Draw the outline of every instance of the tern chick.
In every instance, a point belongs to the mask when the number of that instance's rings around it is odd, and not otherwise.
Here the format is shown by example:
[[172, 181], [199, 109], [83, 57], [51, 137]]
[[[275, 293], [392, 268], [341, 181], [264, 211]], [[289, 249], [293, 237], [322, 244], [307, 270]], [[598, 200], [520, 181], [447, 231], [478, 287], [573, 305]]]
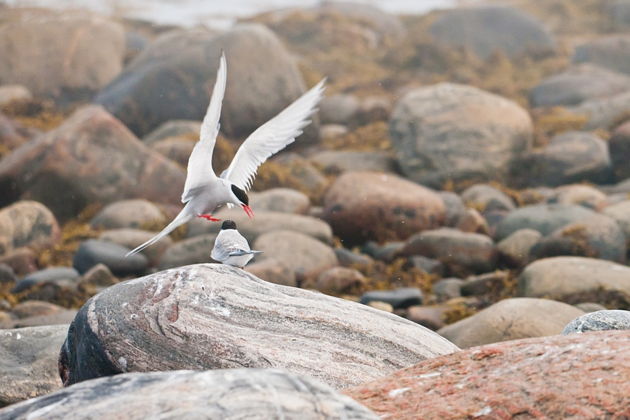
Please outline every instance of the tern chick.
[[253, 258], [255, 254], [261, 253], [262, 251], [251, 250], [247, 241], [237, 230], [235, 221], [230, 220], [225, 220], [222, 225], [221, 230], [217, 236], [211, 255], [212, 259], [221, 263], [242, 268]]

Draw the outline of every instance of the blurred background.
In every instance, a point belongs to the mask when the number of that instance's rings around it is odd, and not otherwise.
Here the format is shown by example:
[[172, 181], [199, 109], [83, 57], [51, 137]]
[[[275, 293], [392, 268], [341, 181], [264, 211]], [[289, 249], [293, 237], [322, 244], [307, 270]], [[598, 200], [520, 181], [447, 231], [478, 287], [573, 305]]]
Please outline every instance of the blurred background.
[[[253, 247], [266, 252], [246, 269], [268, 281], [316, 290], [373, 305], [438, 330], [458, 345], [483, 344], [458, 341], [458, 322], [499, 301], [522, 297], [547, 297], [572, 310], [549, 309], [548, 317], [563, 317], [548, 332], [574, 318], [574, 308], [629, 308], [630, 165], [630, 0], [443, 0], [334, 2], [278, 0], [187, 1], [7, 0], [0, 2], [0, 265], [5, 276], [0, 284], [0, 321], [7, 327], [69, 321], [86, 298], [119, 281], [168, 268], [207, 261], [220, 225], [197, 220], [132, 259], [121, 256], [150, 237], [178, 213], [188, 157], [197, 138], [222, 49], [228, 57], [228, 83], [214, 159], [215, 172], [222, 172], [245, 137], [326, 76], [328, 86], [318, 114], [296, 143], [261, 167], [250, 197], [257, 219], [249, 222], [243, 212], [222, 210], [217, 217], [234, 219]], [[33, 301], [46, 302], [45, 317], [33, 319]], [[559, 275], [576, 280], [559, 288], [552, 280]], [[574, 272], [575, 259], [580, 256], [583, 270]]]

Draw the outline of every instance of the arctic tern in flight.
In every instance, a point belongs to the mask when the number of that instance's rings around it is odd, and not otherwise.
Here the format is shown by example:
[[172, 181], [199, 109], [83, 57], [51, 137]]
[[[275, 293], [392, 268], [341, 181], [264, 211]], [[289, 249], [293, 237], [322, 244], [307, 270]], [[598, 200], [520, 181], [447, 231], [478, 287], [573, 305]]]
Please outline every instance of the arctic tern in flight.
[[238, 231], [235, 222], [231, 220], [225, 220], [222, 224], [221, 230], [217, 236], [215, 242], [211, 255], [212, 259], [221, 263], [241, 268], [245, 266], [254, 256], [262, 251], [251, 250], [246, 238], [241, 235]]
[[195, 145], [188, 161], [187, 176], [181, 200], [185, 205], [179, 214], [157, 235], [128, 253], [127, 256], [134, 254], [153, 244], [177, 228], [196, 217], [200, 217], [212, 221], [219, 221], [211, 215], [222, 204], [241, 206], [251, 219], [253, 215], [246, 192], [250, 189], [258, 168], [263, 163], [271, 156], [293, 142], [302, 132], [303, 128], [310, 123], [309, 117], [316, 111], [316, 107], [323, 95], [325, 78], [273, 118], [254, 131], [241, 145], [227, 169], [217, 178], [212, 168], [212, 155], [219, 129], [219, 121], [226, 84], [227, 72], [225, 55], [222, 54], [216, 80], [209, 105], [201, 126], [200, 139]]

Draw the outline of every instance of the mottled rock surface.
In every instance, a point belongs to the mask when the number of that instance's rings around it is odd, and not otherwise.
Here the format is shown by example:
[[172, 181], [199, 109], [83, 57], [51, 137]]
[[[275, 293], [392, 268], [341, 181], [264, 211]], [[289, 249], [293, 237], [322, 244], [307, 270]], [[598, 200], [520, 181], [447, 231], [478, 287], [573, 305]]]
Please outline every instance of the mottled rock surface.
[[624, 418], [628, 416], [628, 399], [630, 384], [627, 379], [630, 375], [630, 331], [606, 331], [579, 335], [544, 337], [520, 340], [482, 346], [431, 359], [387, 377], [347, 390], [346, 394], [371, 409], [382, 418], [439, 420], [449, 418], [515, 419], [522, 418], [579, 418], [583, 419]]
[[599, 310], [601, 311], [590, 312], [575, 319], [566, 325], [562, 332], [565, 335], [575, 333], [582, 333], [592, 331], [621, 330], [630, 330], [630, 311], [622, 310]]
[[60, 238], [60, 231], [58, 223], [55, 217], [48, 208], [40, 203], [33, 201], [20, 201], [7, 207], [0, 209], [0, 255], [7, 254], [19, 248], [27, 247], [36, 252], [41, 251], [54, 245]]
[[268, 419], [272, 418], [301, 419], [342, 418], [352, 420], [375, 420], [379, 417], [348, 397], [313, 379], [274, 369], [227, 369], [223, 370], [199, 372], [182, 370], [169, 372], [133, 373], [98, 379], [71, 386], [55, 393], [0, 410], [0, 419], [5, 420], [63, 420], [84, 419], [88, 409], [90, 418], [101, 419], [140, 420], [149, 418], [172, 419], [200, 419], [229, 418]]
[[455, 351], [457, 347], [430, 331], [402, 318], [355, 303], [305, 290], [267, 283], [239, 269], [223, 265], [206, 264], [165, 271], [110, 287], [86, 302], [71, 326], [61, 354], [61, 375], [66, 385], [101, 376], [136, 371], [191, 369], [214, 369], [244, 367], [283, 367], [294, 373], [314, 376], [338, 389], [367, 381], [430, 357]]
[[[57, 363], [60, 348], [65, 338], [68, 329], [67, 325], [61, 325], [25, 328], [10, 330], [0, 330], [0, 376], [2, 380], [0, 387], [0, 406], [11, 404], [26, 399], [36, 397], [60, 389], [62, 385], [58, 374]], [[0, 418], [4, 417], [0, 413]]]

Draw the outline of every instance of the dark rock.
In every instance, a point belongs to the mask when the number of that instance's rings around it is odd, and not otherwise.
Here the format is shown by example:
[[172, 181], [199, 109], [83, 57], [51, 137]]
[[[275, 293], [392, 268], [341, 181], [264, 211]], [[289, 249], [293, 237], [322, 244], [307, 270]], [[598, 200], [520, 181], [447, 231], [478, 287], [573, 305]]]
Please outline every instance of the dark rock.
[[530, 260], [530, 253], [532, 249], [539, 241], [542, 237], [542, 234], [536, 230], [530, 229], [521, 229], [514, 232], [497, 244], [497, 248], [500, 258], [509, 265], [517, 267], [522, 267], [528, 264]]
[[390, 240], [403, 240], [416, 232], [441, 226], [445, 215], [445, 207], [442, 199], [433, 191], [394, 175], [372, 172], [350, 172], [342, 175], [335, 181], [324, 197], [324, 218], [331, 226], [336, 235], [342, 239], [345, 245], [359, 244], [369, 240], [383, 241]]
[[[156, 128], [161, 122], [176, 119], [201, 120], [208, 106], [208, 87], [214, 83], [221, 51], [225, 49], [230, 76], [224, 100], [220, 129], [230, 137], [245, 136], [274, 116], [304, 92], [305, 87], [294, 61], [273, 33], [262, 25], [244, 24], [218, 35], [198, 29], [185, 31], [181, 30], [164, 34], [152, 43], [128, 65], [122, 73], [97, 95], [96, 102], [103, 105], [126, 124], [136, 134], [143, 135]], [[262, 73], [256, 70], [263, 67], [267, 70]]]
[[307, 214], [310, 207], [310, 200], [308, 196], [301, 192], [287, 188], [275, 188], [260, 192], [249, 192], [250, 205], [254, 211], [267, 211], [284, 213]]
[[630, 158], [630, 120], [616, 128], [608, 142], [614, 172], [617, 179], [622, 180], [630, 177], [630, 168], [627, 163]]
[[420, 255], [416, 255], [409, 258], [409, 261], [412, 267], [416, 268], [424, 272], [424, 273], [436, 275], [440, 277], [443, 275], [444, 269], [444, 265], [440, 261], [435, 259], [429, 258]]
[[167, 249], [162, 256], [159, 265], [160, 270], [187, 265], [212, 261], [210, 255], [216, 239], [216, 234], [205, 234], [180, 241], [174, 244]]
[[262, 261], [268, 258], [273, 258], [280, 261], [288, 267], [295, 273], [296, 279], [299, 285], [306, 281], [315, 279], [319, 274], [327, 269], [338, 265], [337, 259], [335, 254], [331, 247], [311, 237], [298, 232], [283, 230], [278, 230], [266, 233], [257, 238], [252, 248], [264, 252], [257, 256], [257, 260]]
[[[250, 219], [242, 209], [238, 208], [232, 209], [223, 209], [214, 215], [221, 220], [233, 220], [237, 225], [239, 232], [251, 243], [263, 234], [280, 230], [289, 230], [304, 234], [321, 241], [325, 243], [332, 243], [332, 231], [328, 224], [316, 218], [304, 215], [278, 212], [272, 211], [265, 211], [255, 212], [255, 219]], [[187, 237], [192, 237], [203, 234], [218, 233], [221, 227], [221, 223], [208, 223], [208, 221], [201, 219], [192, 220], [188, 225]]]
[[[0, 411], [0, 419], [24, 419], [38, 417], [38, 413], [46, 413], [46, 418], [53, 420], [66, 419], [70, 420], [83, 418], [85, 408], [88, 404], [92, 418], [114, 418], [124, 420], [139, 420], [147, 418], [276, 418], [280, 416], [288, 419], [299, 418], [303, 419], [338, 418], [357, 420], [376, 420], [377, 416], [348, 397], [315, 380], [276, 369], [227, 369], [201, 372], [183, 370], [170, 372], [131, 373], [93, 380], [67, 388], [50, 395], [31, 400]], [[156, 405], [152, 400], [159, 395], [160, 403]]]
[[446, 278], [438, 281], [437, 283], [433, 284], [433, 288], [432, 290], [436, 297], [439, 301], [445, 301], [453, 298], [457, 298], [461, 296], [461, 288], [464, 281], [460, 279], [456, 278]]
[[0, 27], [0, 56], [5, 57], [0, 64], [0, 84], [11, 83], [19, 83], [29, 88], [35, 95], [52, 97], [63, 103], [76, 100], [89, 100], [93, 93], [105, 85], [121, 71], [124, 52], [124, 31], [121, 25], [107, 18], [86, 12], [56, 11], [28, 8], [5, 8], [3, 12], [3, 21]]
[[37, 271], [37, 258], [34, 252], [28, 248], [20, 248], [6, 254], [0, 258], [0, 263], [5, 264], [12, 268], [17, 276], [24, 276], [30, 273]]
[[90, 225], [95, 228], [113, 229], [120, 228], [141, 228], [144, 226], [158, 226], [166, 223], [165, 217], [161, 210], [155, 204], [143, 199], [137, 199], [133, 200], [124, 200], [115, 202], [108, 205], [104, 208], [91, 219]]
[[622, 74], [615, 72], [590, 64], [581, 64], [570, 68], [563, 72], [545, 79], [530, 91], [530, 101], [533, 107], [552, 106], [567, 106], [578, 105], [586, 100], [602, 98], [630, 89], [630, 78]]
[[603, 260], [580, 257], [556, 257], [540, 260], [532, 263], [526, 267], [519, 277], [518, 283], [520, 296], [545, 297], [572, 303], [577, 303], [589, 300], [622, 308], [630, 308], [630, 267]]
[[397, 173], [397, 167], [396, 160], [389, 154], [384, 152], [372, 151], [330, 150], [324, 150], [310, 157], [311, 161], [323, 168], [325, 172], [334, 174], [347, 172], [368, 171]]
[[377, 260], [383, 261], [387, 263], [390, 263], [400, 256], [400, 253], [404, 247], [406, 243], [397, 241], [395, 242], [388, 242], [382, 245], [373, 241], [368, 241], [363, 247], [363, 251]]
[[[390, 136], [402, 170], [412, 180], [433, 187], [441, 187], [448, 181], [482, 182], [492, 180], [502, 181], [507, 176], [513, 161], [531, 148], [533, 127], [531, 119], [527, 112], [514, 102], [471, 86], [443, 83], [416, 89], [408, 93], [397, 103], [390, 120]], [[480, 121], [479, 115], [485, 116]]]
[[[111, 229], [103, 232], [98, 239], [100, 240], [114, 243], [130, 249], [133, 249], [155, 236], [156, 232], [152, 232], [143, 230], [131, 229]], [[154, 244], [141, 251], [142, 255], [146, 256], [151, 266], [157, 266], [164, 252], [174, 244], [172, 240], [168, 235]]]
[[583, 314], [581, 310], [565, 303], [544, 299], [520, 298], [510, 298], [501, 301], [472, 316], [440, 329], [438, 333], [452, 342], [463, 348], [467, 348], [497, 342], [524, 338], [545, 336], [559, 334], [567, 322]]
[[60, 238], [60, 231], [59, 226], [55, 217], [50, 210], [40, 203], [33, 201], [21, 201], [0, 210], [0, 255], [4, 255], [18, 248], [27, 247], [37, 252], [53, 246]]
[[530, 255], [536, 259], [564, 255], [591, 257], [623, 263], [626, 261], [626, 238], [622, 230], [614, 219], [601, 215], [596, 215], [581, 221], [570, 224], [558, 229], [548, 236], [540, 240], [531, 250]]
[[340, 265], [346, 267], [355, 268], [361, 270], [365, 269], [373, 264], [374, 260], [370, 256], [363, 254], [354, 252], [348, 249], [344, 248], [335, 248], [334, 251], [337, 257], [337, 259]]
[[434, 358], [366, 384], [347, 390], [346, 394], [371, 409], [382, 418], [438, 420], [448, 418], [474, 419], [504, 418], [508, 419], [521, 417], [560, 418], [580, 417], [586, 419], [617, 418], [627, 417], [628, 407], [627, 379], [630, 375], [630, 353], [628, 349], [629, 331], [609, 331], [578, 335], [545, 337], [505, 342], [468, 349], [450, 355]]
[[523, 229], [532, 229], [537, 231], [546, 236], [556, 230], [572, 223], [581, 221], [595, 215], [593, 211], [577, 205], [542, 204], [522, 207], [512, 212], [504, 219], [498, 225], [495, 236], [499, 240], [505, 239], [516, 231]]
[[451, 273], [482, 273], [494, 270], [497, 258], [497, 251], [492, 239], [484, 235], [461, 232], [447, 227], [441, 229], [423, 232], [410, 237], [400, 254], [405, 256], [420, 255], [440, 260]]
[[467, 278], [460, 286], [461, 293], [463, 296], [491, 294], [498, 295], [506, 286], [510, 278], [510, 271], [496, 271], [494, 272], [480, 275]]
[[327, 124], [341, 124], [346, 125], [350, 124], [357, 113], [359, 112], [360, 104], [359, 100], [354, 96], [350, 94], [336, 94], [325, 97], [321, 102], [319, 113], [322, 123]]
[[297, 287], [297, 283], [296, 276], [293, 270], [283, 263], [273, 258], [269, 258], [262, 261], [251, 263], [242, 269], [263, 280], [273, 283], [286, 286]]
[[55, 283], [69, 280], [71, 281], [78, 280], [79, 274], [74, 268], [66, 267], [55, 267], [51, 268], [48, 268], [28, 275], [18, 282], [11, 292], [15, 294], [20, 293], [31, 288], [49, 283]]
[[9, 290], [13, 288], [17, 281], [17, 277], [13, 269], [8, 265], [0, 262], [0, 293], [5, 293], [9, 291]]
[[109, 242], [91, 239], [81, 243], [73, 258], [73, 266], [79, 273], [83, 274], [99, 263], [103, 264], [109, 268], [112, 273], [118, 276], [123, 276], [143, 273], [146, 269], [148, 265], [147, 258], [141, 254], [137, 254], [126, 257], [125, 256], [131, 249]]
[[0, 206], [21, 196], [28, 196], [45, 204], [60, 220], [65, 220], [79, 213], [89, 203], [107, 203], [127, 198], [142, 198], [160, 203], [179, 203], [185, 177], [184, 170], [158, 153], [147, 148], [123, 125], [100, 107], [91, 105], [78, 109], [62, 125], [23, 145], [0, 162], [0, 190], [7, 192], [0, 199]]
[[630, 311], [622, 310], [603, 310], [584, 314], [573, 320], [563, 329], [562, 333], [563, 335], [593, 331], [620, 330], [630, 330]]
[[630, 74], [630, 36], [626, 35], [613, 35], [589, 41], [577, 46], [573, 58], [573, 62], [577, 63], [588, 62], [616, 71], [623, 73]]
[[106, 265], [102, 264], [97, 264], [90, 269], [84, 274], [80, 280], [79, 284], [83, 286], [102, 288], [108, 287], [114, 284], [118, 283], [118, 279], [112, 274], [110, 270]]
[[265, 367], [286, 368], [297, 374], [305, 374], [318, 378], [339, 389], [373, 379], [420, 360], [458, 350], [455, 346], [433, 333], [399, 317], [348, 301], [305, 290], [267, 283], [237, 268], [224, 265], [204, 264], [166, 271], [115, 285], [101, 292], [86, 303], [71, 326], [60, 356], [60, 370], [65, 386], [96, 377], [119, 373], [150, 370], [250, 368]]
[[[355, 269], [342, 267], [333, 267], [319, 274], [316, 280], [312, 285], [319, 291], [338, 294], [344, 294], [351, 293], [367, 283], [366, 279], [361, 272]], [[306, 287], [311, 287], [311, 284], [307, 284]]]
[[532, 165], [529, 169], [529, 178], [528, 182], [532, 185], [544, 185], [555, 186], [586, 181], [598, 183], [606, 183], [612, 181], [612, 168], [607, 143], [594, 134], [576, 131], [563, 133], [552, 138], [550, 144], [541, 151], [533, 153], [528, 159]]
[[481, 58], [486, 59], [498, 51], [510, 57], [516, 57], [528, 53], [549, 53], [555, 49], [555, 42], [552, 36], [541, 23], [531, 16], [515, 8], [503, 6], [489, 5], [475, 7], [450, 9], [432, 23], [429, 30], [436, 42], [445, 44], [450, 46], [467, 48]]
[[[0, 375], [3, 379], [0, 388], [0, 406], [16, 403], [16, 402], [46, 394], [61, 388], [62, 384], [58, 374], [57, 363], [60, 348], [68, 330], [68, 325], [57, 325], [5, 330], [0, 330]], [[0, 418], [5, 419], [17, 417], [8, 416], [0, 409]]]
[[379, 301], [391, 304], [394, 309], [400, 309], [407, 308], [414, 305], [421, 305], [423, 300], [423, 295], [420, 289], [414, 288], [400, 288], [393, 290], [384, 290], [370, 291], [363, 294], [360, 299], [360, 303], [365, 304], [375, 301]]

